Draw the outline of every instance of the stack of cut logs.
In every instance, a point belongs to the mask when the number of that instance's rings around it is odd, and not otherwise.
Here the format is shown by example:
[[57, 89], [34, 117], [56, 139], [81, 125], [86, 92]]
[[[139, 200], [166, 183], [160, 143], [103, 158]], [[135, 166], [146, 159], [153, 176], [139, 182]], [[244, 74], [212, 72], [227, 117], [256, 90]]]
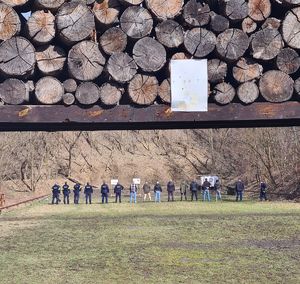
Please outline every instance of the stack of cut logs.
[[2, 104], [66, 104], [113, 106], [118, 104], [149, 105], [156, 103], [170, 103], [170, 60], [208, 58], [209, 101], [224, 104], [239, 102], [247, 104], [257, 101], [282, 102], [289, 100], [298, 100], [300, 92], [300, 0], [216, 0], [85, 0], [0, 0], [0, 97]]

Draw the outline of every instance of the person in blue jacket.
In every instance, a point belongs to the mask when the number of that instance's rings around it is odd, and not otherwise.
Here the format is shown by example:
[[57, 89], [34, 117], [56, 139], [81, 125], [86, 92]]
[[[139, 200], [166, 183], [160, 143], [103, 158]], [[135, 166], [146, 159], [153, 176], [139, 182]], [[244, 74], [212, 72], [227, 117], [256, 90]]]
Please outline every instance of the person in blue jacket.
[[105, 181], [103, 181], [103, 185], [102, 183], [101, 187], [102, 203], [103, 205], [104, 203], [104, 199], [106, 204], [107, 202], [108, 204], [108, 200], [109, 188]]
[[66, 181], [65, 184], [63, 186], [63, 190], [62, 190], [64, 198], [63, 201], [65, 205], [66, 203], [69, 204], [69, 196], [71, 191], [70, 191], [69, 186]]
[[60, 186], [56, 184], [54, 184], [52, 188], [52, 204], [58, 204], [60, 201], [59, 197], [60, 193]]
[[121, 203], [121, 195], [122, 191], [124, 188], [119, 182], [115, 185], [114, 189], [115, 197], [115, 202], [116, 204], [118, 199], [119, 199], [119, 203]]
[[87, 203], [91, 204], [92, 202], [92, 197], [93, 189], [92, 187], [88, 182], [85, 187], [84, 192], [86, 200], [86, 204], [89, 204]]
[[78, 204], [79, 202], [79, 200], [81, 188], [79, 183], [76, 183], [74, 186], [73, 192], [74, 194], [74, 204]]

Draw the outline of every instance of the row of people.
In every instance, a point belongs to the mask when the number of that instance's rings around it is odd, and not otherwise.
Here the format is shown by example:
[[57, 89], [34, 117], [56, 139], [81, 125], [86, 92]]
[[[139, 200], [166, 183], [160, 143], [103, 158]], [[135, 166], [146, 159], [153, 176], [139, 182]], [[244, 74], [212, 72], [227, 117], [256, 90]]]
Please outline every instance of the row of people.
[[[181, 201], [182, 201], [184, 197], [186, 201], [189, 190], [191, 194], [191, 201], [198, 200], [198, 192], [202, 190], [203, 198], [204, 201], [211, 201], [210, 193], [211, 185], [206, 178], [201, 187], [196, 181], [192, 181], [189, 185], [189, 183], [185, 181], [181, 183], [180, 187]], [[110, 191], [109, 187], [104, 180], [100, 188], [101, 195], [102, 199], [102, 203], [108, 203], [108, 198]], [[93, 187], [88, 182], [84, 188], [84, 192], [86, 204], [90, 203], [90, 205], [92, 201]], [[60, 201], [60, 186], [56, 183], [52, 188], [52, 204], [56, 203], [57, 205]], [[69, 199], [71, 193], [70, 186], [66, 183], [62, 186], [63, 200], [64, 204], [69, 204], [70, 200]], [[115, 202], [121, 203], [121, 198], [124, 188], [119, 182], [114, 186]], [[129, 188], [130, 196], [130, 203], [135, 202], [136, 204], [138, 188], [136, 184], [132, 183]], [[174, 197], [175, 185], [172, 180], [167, 183], [167, 187], [168, 201], [174, 201]], [[160, 202], [161, 198], [162, 188], [159, 182], [156, 182], [153, 189], [155, 196], [155, 202]], [[151, 186], [147, 181], [143, 186], [143, 191], [144, 195], [143, 199], [145, 202], [148, 198], [151, 202]], [[79, 199], [80, 193], [82, 189], [79, 183], [75, 183], [73, 191], [74, 195], [74, 204], [79, 204]], [[221, 186], [219, 181], [217, 180], [213, 188], [216, 193], [216, 200], [221, 200]]]

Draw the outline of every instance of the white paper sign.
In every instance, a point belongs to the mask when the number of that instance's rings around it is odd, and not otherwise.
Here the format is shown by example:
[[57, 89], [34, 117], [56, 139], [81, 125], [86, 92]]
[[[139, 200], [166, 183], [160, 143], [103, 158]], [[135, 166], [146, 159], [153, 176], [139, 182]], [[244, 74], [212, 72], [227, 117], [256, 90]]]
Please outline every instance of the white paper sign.
[[132, 182], [134, 183], [132, 184], [140, 185], [141, 182], [140, 178], [133, 178]]
[[208, 80], [207, 59], [196, 60], [192, 59], [185, 59], [181, 60], [171, 60], [171, 111], [183, 111], [192, 112], [203, 111], [207, 111], [208, 107]]
[[116, 185], [118, 183], [118, 179], [111, 179], [111, 185]]

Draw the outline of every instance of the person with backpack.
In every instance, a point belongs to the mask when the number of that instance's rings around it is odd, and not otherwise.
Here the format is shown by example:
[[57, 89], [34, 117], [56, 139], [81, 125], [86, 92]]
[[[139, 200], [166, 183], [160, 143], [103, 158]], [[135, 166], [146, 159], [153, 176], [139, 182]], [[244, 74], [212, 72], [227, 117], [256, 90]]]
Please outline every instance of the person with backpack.
[[214, 189], [216, 193], [216, 201], [221, 200], [222, 200], [221, 193], [221, 185], [219, 180], [217, 179], [214, 186]]
[[89, 204], [87, 203], [91, 204], [92, 202], [92, 198], [93, 188], [88, 182], [85, 187], [84, 192], [86, 200], [86, 204]]
[[130, 183], [130, 189], [129, 187], [130, 193], [130, 202], [131, 204], [133, 200], [135, 204], [136, 203], [137, 195], [137, 188], [136, 184], [132, 183], [131, 185]]
[[161, 202], [161, 198], [162, 188], [159, 182], [157, 181], [154, 187], [155, 198], [155, 202]]
[[243, 193], [245, 189], [244, 183], [240, 180], [242, 179], [239, 179], [236, 184], [235, 188], [236, 192], [236, 201], [238, 201], [240, 199], [241, 202], [243, 198]]
[[105, 200], [105, 203], [108, 203], [108, 200], [109, 188], [105, 181], [103, 181], [103, 184], [101, 186], [101, 193], [102, 199], [102, 203], [103, 205]]
[[69, 204], [69, 196], [71, 192], [69, 188], [69, 186], [66, 181], [65, 184], [63, 186], [63, 197], [64, 197], [63, 201], [65, 205], [66, 203]]
[[56, 184], [54, 184], [52, 188], [52, 204], [58, 204], [60, 201], [59, 197], [60, 193], [60, 186]]
[[260, 201], [264, 201], [263, 200], [267, 201], [267, 194], [266, 196], [267, 192], [267, 184], [265, 182], [261, 182], [260, 185]]
[[206, 177], [205, 180], [202, 185], [203, 195], [203, 201], [211, 201], [210, 195], [210, 191], [209, 191], [211, 186], [210, 182], [209, 182]]
[[194, 180], [193, 180], [190, 185], [191, 197], [191, 201], [193, 201], [194, 200], [194, 196], [196, 201], [198, 201], [198, 185], [196, 181]]
[[121, 203], [121, 195], [124, 188], [119, 182], [115, 185], [114, 189], [115, 197], [115, 202], [116, 204], [118, 199], [119, 199], [119, 203]]
[[73, 192], [74, 194], [74, 204], [79, 204], [79, 200], [81, 188], [79, 183], [76, 183], [74, 186]]

